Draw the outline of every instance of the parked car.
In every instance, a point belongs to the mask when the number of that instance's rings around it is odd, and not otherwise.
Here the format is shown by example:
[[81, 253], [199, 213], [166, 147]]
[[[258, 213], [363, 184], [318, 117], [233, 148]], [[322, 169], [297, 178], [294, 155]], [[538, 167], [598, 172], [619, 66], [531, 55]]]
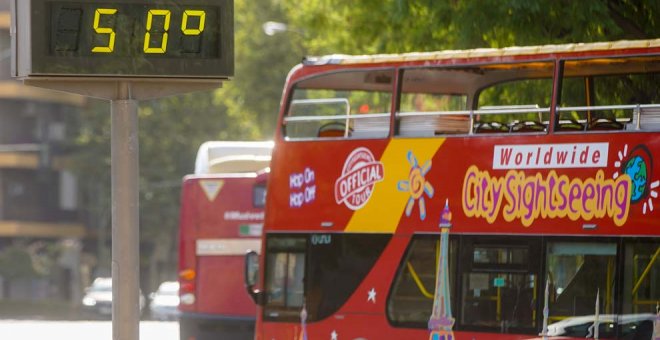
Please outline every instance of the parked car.
[[[111, 317], [112, 313], [112, 278], [106, 277], [100, 277], [95, 279], [91, 285], [85, 289], [85, 293], [82, 301], [83, 309], [87, 316], [107, 318]], [[145, 304], [145, 299], [141, 291], [139, 294], [139, 304], [140, 312], [141, 314]]]
[[[649, 313], [633, 314], [617, 315], [605, 314], [599, 316], [599, 337], [602, 339], [614, 339], [618, 335], [622, 339], [632, 339], [651, 340], [652, 337], [654, 322], [657, 315]], [[577, 338], [592, 338], [594, 335], [594, 329], [595, 315], [586, 315], [567, 318], [558, 322], [548, 325], [548, 336], [561, 336]]]
[[180, 313], [178, 309], [179, 303], [179, 282], [175, 281], [166, 281], [161, 283], [156, 291], [150, 294], [150, 311], [152, 319], [161, 320], [177, 320]]

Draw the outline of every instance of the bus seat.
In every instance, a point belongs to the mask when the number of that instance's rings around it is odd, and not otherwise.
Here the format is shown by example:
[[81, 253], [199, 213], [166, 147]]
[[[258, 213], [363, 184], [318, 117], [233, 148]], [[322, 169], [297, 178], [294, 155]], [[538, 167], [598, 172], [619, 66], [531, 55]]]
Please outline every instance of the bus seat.
[[500, 123], [496, 122], [480, 122], [482, 123], [477, 123], [475, 126], [475, 133], [507, 133], [510, 131], [509, 127]]
[[[317, 137], [323, 138], [338, 137], [344, 137], [346, 134], [346, 125], [341, 122], [332, 122], [321, 125], [318, 130]], [[348, 133], [350, 136], [350, 128]]]
[[558, 125], [557, 126], [557, 131], [584, 131], [585, 129], [585, 125], [573, 119], [568, 119], [570, 120], [560, 120]]
[[624, 126], [622, 123], [610, 118], [600, 118], [592, 121], [589, 125], [589, 131], [598, 131], [619, 130], [623, 130]]
[[511, 126], [511, 132], [517, 133], [530, 132], [543, 132], [547, 131], [547, 126], [543, 122], [537, 121], [521, 121], [516, 123]]

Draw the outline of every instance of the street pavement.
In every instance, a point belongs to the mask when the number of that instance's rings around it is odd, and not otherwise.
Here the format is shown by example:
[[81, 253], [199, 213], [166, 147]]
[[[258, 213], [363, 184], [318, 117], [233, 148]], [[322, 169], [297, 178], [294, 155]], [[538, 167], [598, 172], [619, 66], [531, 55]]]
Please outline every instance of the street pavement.
[[[42, 340], [46, 339], [51, 340], [112, 340], [112, 325], [111, 321], [49, 321], [27, 320], [0, 320], [0, 339], [5, 340]], [[140, 321], [140, 340], [179, 340], [179, 326], [177, 322]]]

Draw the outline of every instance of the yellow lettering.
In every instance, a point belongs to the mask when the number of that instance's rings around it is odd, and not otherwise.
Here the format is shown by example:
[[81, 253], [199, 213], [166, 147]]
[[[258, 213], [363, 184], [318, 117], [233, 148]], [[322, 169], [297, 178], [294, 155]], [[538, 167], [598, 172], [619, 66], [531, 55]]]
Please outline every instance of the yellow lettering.
[[[205, 25], [205, 18], [206, 14], [205, 11], [197, 10], [185, 10], [183, 16], [182, 22], [181, 29], [184, 35], [200, 35], [204, 31]], [[188, 28], [188, 23], [189, 17], [199, 17], [199, 24], [197, 28]]]
[[[167, 51], [168, 36], [168, 32], [170, 25], [171, 12], [168, 10], [149, 10], [147, 18], [145, 38], [144, 39], [144, 52], [147, 53], [163, 54]], [[160, 47], [150, 47], [150, 41], [153, 22], [153, 16], [164, 16], [163, 35], [161, 42]]]
[[101, 15], [114, 15], [117, 11], [117, 9], [99, 8], [95, 11], [93, 26], [94, 29], [97, 34], [109, 34], [109, 41], [107, 46], [97, 46], [91, 49], [93, 53], [110, 53], [114, 51], [115, 37], [116, 33], [114, 32], [113, 28], [105, 27], [99, 27]]
[[483, 217], [491, 224], [495, 222], [499, 212], [502, 200], [502, 194], [504, 180], [500, 178], [491, 177], [487, 171], [479, 171], [477, 167], [473, 166], [468, 169], [464, 179], [463, 192], [463, 198], [462, 202], [463, 210], [468, 217]]
[[[466, 172], [463, 183], [462, 207], [466, 217], [483, 218], [489, 223], [493, 224], [501, 211], [504, 221], [511, 222], [517, 219], [527, 228], [540, 218], [568, 218], [574, 221], [581, 220], [588, 221], [594, 218], [610, 217], [616, 226], [622, 226], [627, 220], [630, 208], [631, 182], [630, 178], [624, 174], [615, 179], [606, 179], [602, 170], [598, 170], [594, 178], [581, 179], [577, 178], [569, 179], [566, 175], [558, 176], [553, 169], [544, 177], [539, 173], [527, 177], [523, 171], [509, 170], [504, 177], [491, 177], [487, 171], [481, 171], [475, 166], [471, 166]], [[503, 201], [507, 202], [502, 206]]]

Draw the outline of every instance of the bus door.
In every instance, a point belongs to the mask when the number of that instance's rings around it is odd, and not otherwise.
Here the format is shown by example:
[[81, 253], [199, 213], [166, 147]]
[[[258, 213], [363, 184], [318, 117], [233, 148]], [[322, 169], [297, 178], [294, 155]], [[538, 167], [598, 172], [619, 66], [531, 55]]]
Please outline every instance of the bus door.
[[459, 288], [457, 322], [460, 329], [504, 333], [534, 333], [537, 329], [537, 303], [539, 293], [542, 247], [540, 238], [503, 236], [493, 237], [480, 235], [480, 236], [461, 236], [460, 255], [458, 268]]

